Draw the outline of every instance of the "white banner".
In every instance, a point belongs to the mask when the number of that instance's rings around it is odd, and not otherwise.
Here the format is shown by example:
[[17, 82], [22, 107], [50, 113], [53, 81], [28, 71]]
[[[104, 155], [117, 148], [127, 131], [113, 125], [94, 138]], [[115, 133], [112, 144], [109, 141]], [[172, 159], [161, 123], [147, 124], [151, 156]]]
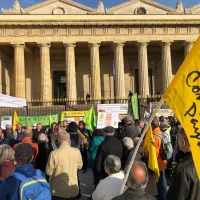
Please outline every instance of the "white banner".
[[98, 113], [101, 112], [112, 114], [114, 113], [117, 114], [124, 115], [128, 114], [128, 103], [126, 104], [98, 104], [97, 107], [97, 111]]
[[170, 116], [174, 116], [174, 114], [172, 110], [170, 109], [159, 109], [157, 113], [156, 114], [157, 117], [163, 116], [166, 117]]
[[118, 114], [114, 113], [111, 114], [103, 112], [99, 112], [98, 114], [97, 129], [101, 129], [107, 127], [107, 126], [111, 126], [115, 128], [118, 128], [119, 116]]
[[4, 129], [6, 128], [6, 125], [11, 125], [12, 127], [12, 116], [3, 116], [5, 117], [1, 117], [1, 128]]

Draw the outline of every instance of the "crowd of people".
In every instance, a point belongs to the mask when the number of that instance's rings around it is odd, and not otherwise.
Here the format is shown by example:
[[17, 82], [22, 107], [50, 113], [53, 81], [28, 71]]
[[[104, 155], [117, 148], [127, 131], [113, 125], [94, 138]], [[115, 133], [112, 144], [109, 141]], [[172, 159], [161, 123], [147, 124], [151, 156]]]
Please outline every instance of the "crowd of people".
[[[122, 194], [120, 192], [125, 176], [136, 146], [140, 138], [145, 125], [145, 121], [134, 121], [131, 116], [126, 116], [121, 122], [118, 129], [108, 126], [101, 130], [95, 129], [91, 134], [83, 120], [78, 123], [65, 121], [57, 123], [53, 123], [47, 131], [43, 129], [42, 124], [38, 123], [35, 127], [26, 127], [24, 130], [19, 122], [14, 128], [7, 124], [5, 131], [0, 127], [0, 200], [48, 199], [57, 200], [70, 200], [81, 199], [81, 192], [78, 171], [82, 169], [82, 173], [87, 173], [88, 168], [92, 169], [94, 181], [94, 191], [89, 199], [98, 200], [160, 200], [200, 200], [200, 183], [198, 179], [192, 156], [190, 145], [184, 129], [180, 125], [176, 117], [166, 117], [155, 118], [151, 123], [160, 175], [157, 183], [155, 173], [148, 168], [148, 152], [144, 149], [142, 143], [137, 153], [135, 160], [131, 168], [126, 185]], [[171, 146], [173, 151], [170, 157], [164, 154], [166, 140]]]

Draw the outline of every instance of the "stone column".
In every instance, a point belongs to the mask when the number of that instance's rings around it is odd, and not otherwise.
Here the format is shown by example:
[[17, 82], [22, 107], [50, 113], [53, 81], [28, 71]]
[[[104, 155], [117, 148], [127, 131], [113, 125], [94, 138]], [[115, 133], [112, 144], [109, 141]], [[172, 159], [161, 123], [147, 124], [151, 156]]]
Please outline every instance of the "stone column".
[[100, 70], [100, 66], [99, 49], [99, 44], [95, 43], [92, 43], [88, 46], [90, 46], [90, 60], [91, 78], [91, 96], [92, 100], [101, 100], [101, 87]]
[[138, 59], [139, 75], [139, 95], [140, 95], [144, 97], [149, 96], [149, 88], [148, 71], [148, 63], [147, 46], [148, 44], [145, 42], [140, 42], [142, 43], [138, 43]]
[[3, 93], [3, 81], [2, 78], [3, 80], [2, 74], [3, 76], [3, 71], [2, 60], [0, 56], [0, 93]]
[[125, 99], [125, 87], [124, 70], [124, 61], [123, 48], [124, 44], [122, 43], [115, 43], [114, 46], [114, 51], [115, 71], [116, 69], [115, 78], [115, 95], [117, 99]]
[[190, 41], [186, 41], [184, 45], [184, 54], [186, 58], [187, 56], [191, 50], [194, 44], [194, 42]]
[[25, 68], [24, 55], [24, 51], [25, 45], [23, 44], [13, 44], [14, 50], [14, 95], [19, 98], [26, 98], [25, 91], [26, 91], [25, 84]]
[[163, 94], [171, 82], [172, 78], [172, 69], [171, 52], [171, 42], [164, 42], [161, 44], [162, 52], [162, 84]]
[[50, 70], [50, 44], [39, 44], [40, 50], [40, 59], [41, 77], [41, 101], [44, 102], [48, 102], [52, 100], [51, 82], [50, 79], [51, 79]]
[[71, 43], [65, 43], [64, 46], [65, 46], [65, 50], [66, 66], [66, 96], [67, 100], [72, 101], [73, 101], [74, 104], [77, 100], [77, 93], [76, 80], [76, 76], [75, 59], [75, 45]]

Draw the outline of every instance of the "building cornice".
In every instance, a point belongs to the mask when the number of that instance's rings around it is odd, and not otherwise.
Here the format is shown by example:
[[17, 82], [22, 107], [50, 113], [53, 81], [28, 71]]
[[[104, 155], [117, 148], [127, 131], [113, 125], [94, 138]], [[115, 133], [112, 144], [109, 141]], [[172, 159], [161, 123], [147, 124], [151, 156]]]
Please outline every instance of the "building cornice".
[[79, 15], [25, 15], [0, 15], [0, 25], [10, 26], [14, 25], [18, 25], [20, 26], [24, 25], [41, 26], [63, 25], [80, 26], [84, 25], [91, 26], [114, 25], [112, 26], [119, 25], [185, 25], [196, 25], [194, 24], [200, 25], [200, 15], [94, 15]]
[[151, 0], [132, 0], [125, 2], [121, 4], [120, 4], [108, 9], [108, 12], [113, 13], [117, 10], [118, 10], [125, 7], [140, 1], [149, 5], [151, 5], [164, 10], [168, 12], [173, 12], [177, 9], [171, 8], [169, 7], [159, 3], [155, 2]]
[[200, 9], [200, 4], [198, 4], [190, 8], [187, 8], [187, 12], [190, 13], [191, 13], [197, 9]]

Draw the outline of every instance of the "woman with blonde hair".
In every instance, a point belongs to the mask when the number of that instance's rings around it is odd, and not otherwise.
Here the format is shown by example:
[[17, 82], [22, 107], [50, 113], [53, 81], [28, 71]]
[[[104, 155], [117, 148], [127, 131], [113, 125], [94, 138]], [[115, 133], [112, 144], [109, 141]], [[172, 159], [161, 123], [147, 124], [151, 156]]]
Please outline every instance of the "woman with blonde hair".
[[0, 145], [0, 182], [8, 177], [13, 172], [14, 168], [14, 156], [15, 152], [14, 151], [9, 145], [3, 144], [4, 145]]

